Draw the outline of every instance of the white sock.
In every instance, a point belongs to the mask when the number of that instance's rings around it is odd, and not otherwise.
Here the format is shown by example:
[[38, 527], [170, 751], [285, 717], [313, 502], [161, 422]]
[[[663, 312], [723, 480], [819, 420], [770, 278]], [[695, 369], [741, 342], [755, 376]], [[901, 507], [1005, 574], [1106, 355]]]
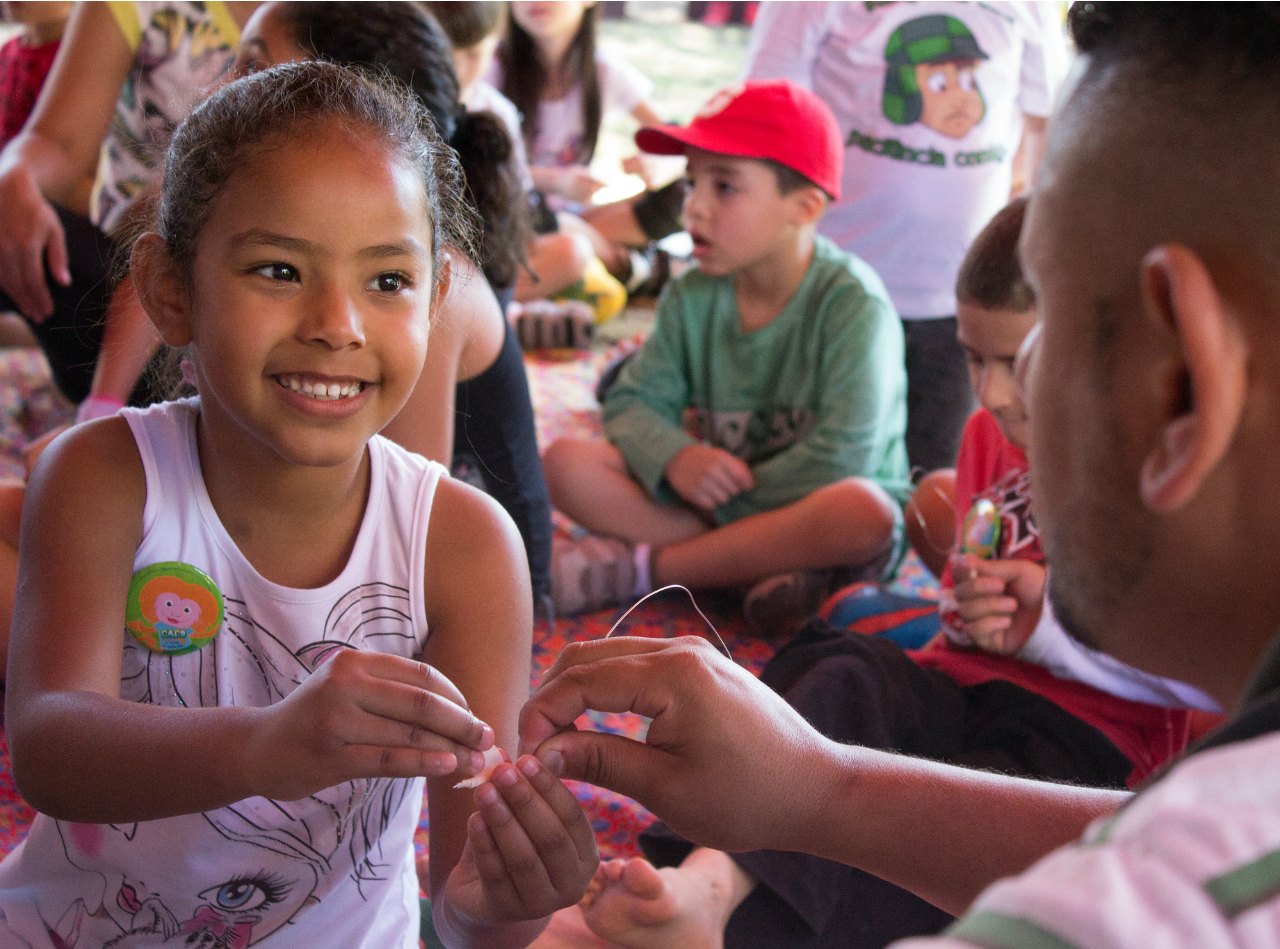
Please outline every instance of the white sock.
[[652, 591], [652, 583], [650, 573], [651, 544], [636, 544], [633, 553], [636, 578], [633, 596], [638, 598]]

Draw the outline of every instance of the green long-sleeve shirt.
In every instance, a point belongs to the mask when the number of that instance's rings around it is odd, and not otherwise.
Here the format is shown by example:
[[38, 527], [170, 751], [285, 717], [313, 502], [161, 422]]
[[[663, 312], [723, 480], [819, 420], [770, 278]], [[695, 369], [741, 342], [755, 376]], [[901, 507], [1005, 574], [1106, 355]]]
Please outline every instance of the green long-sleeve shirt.
[[908, 467], [905, 446], [906, 384], [901, 323], [878, 276], [868, 265], [818, 236], [814, 255], [803, 281], [785, 308], [769, 325], [748, 334], [741, 329], [732, 276], [712, 277], [695, 269], [670, 284], [659, 303], [654, 332], [627, 365], [604, 401], [605, 433], [623, 455], [632, 473], [656, 499], [674, 500], [664, 477], [666, 466], [679, 450], [700, 440], [729, 450], [751, 466], [757, 486], [716, 509], [717, 521], [724, 523], [794, 502], [819, 487], [854, 474], [872, 479], [902, 502], [908, 493]]

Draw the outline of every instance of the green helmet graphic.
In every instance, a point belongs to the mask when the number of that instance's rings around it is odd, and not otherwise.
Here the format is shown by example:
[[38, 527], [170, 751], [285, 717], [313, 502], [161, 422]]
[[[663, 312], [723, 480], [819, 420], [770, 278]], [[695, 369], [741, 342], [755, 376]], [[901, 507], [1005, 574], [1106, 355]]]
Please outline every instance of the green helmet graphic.
[[897, 125], [909, 125], [919, 121], [922, 109], [922, 99], [914, 68], [921, 64], [988, 59], [967, 27], [954, 16], [936, 14], [904, 22], [891, 35], [885, 48], [886, 74], [882, 105], [884, 115]]

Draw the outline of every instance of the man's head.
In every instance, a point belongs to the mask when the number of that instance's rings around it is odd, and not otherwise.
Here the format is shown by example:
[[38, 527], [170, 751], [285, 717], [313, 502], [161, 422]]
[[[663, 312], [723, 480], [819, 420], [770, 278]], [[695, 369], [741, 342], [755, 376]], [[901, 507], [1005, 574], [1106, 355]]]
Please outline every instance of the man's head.
[[475, 0], [467, 3], [445, 2], [429, 2], [424, 5], [436, 18], [448, 37], [453, 49], [455, 71], [464, 99], [478, 81], [484, 78], [493, 60], [499, 42], [507, 24], [507, 4], [490, 0]]
[[1021, 243], [1024, 267], [1038, 299], [1043, 328], [1030, 370], [1031, 460], [1056, 612], [1071, 632], [1135, 665], [1195, 682], [1231, 705], [1263, 648], [1280, 624], [1280, 586], [1270, 578], [1280, 565], [1280, 483], [1275, 476], [1280, 458], [1280, 190], [1280, 86], [1280, 12], [1274, 4], [1080, 4], [1073, 6], [1070, 19], [1082, 57], [1069, 95], [1055, 119]]

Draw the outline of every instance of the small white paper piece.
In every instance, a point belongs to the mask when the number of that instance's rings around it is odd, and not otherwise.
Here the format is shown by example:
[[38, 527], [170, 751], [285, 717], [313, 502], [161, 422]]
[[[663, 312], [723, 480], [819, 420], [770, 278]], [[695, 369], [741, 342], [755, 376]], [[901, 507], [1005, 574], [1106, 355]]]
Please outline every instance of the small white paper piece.
[[454, 789], [468, 789], [477, 787], [490, 779], [495, 768], [505, 760], [500, 748], [495, 744], [483, 753], [484, 764], [481, 771], [471, 778], [461, 781], [454, 785]]

